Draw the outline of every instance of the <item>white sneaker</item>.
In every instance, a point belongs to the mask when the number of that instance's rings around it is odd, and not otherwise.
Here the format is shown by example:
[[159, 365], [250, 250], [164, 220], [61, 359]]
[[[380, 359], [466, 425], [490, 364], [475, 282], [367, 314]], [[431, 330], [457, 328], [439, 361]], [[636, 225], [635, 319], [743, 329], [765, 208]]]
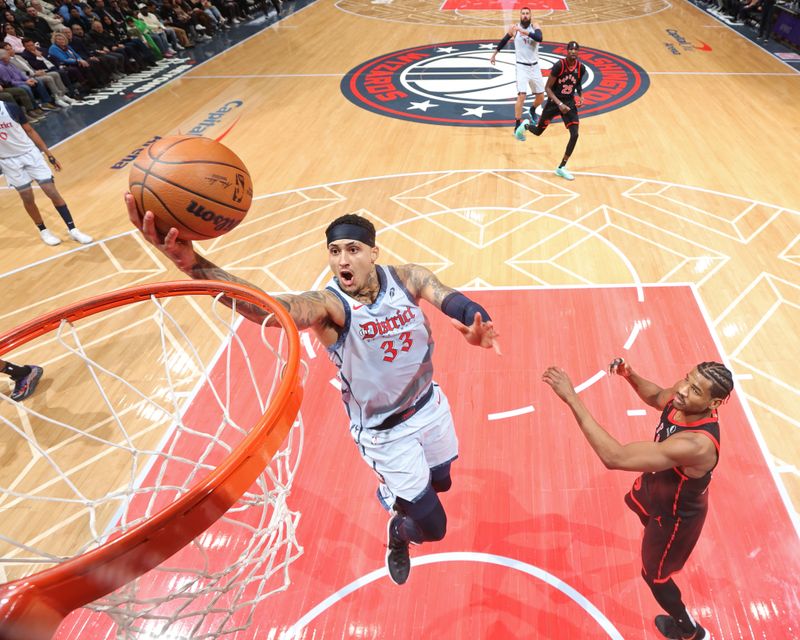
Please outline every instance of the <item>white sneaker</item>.
[[50, 231], [50, 230], [46, 228], [40, 231], [40, 236], [43, 241], [46, 245], [55, 246], [61, 244], [61, 240]]
[[56, 98], [55, 100], [55, 104], [60, 107], [65, 108], [71, 107], [71, 103], [70, 103], [65, 100], [61, 98]]
[[93, 238], [90, 236], [82, 232], [78, 228], [74, 228], [69, 230], [69, 234], [73, 239], [82, 244], [88, 244], [93, 242]]

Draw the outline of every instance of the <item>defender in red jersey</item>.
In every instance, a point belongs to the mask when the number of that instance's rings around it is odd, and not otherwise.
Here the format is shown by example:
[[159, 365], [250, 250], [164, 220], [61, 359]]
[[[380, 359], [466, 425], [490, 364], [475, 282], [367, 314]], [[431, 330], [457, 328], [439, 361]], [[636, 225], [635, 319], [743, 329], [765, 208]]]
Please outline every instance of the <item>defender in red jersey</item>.
[[549, 367], [542, 378], [571, 409], [584, 435], [607, 468], [642, 472], [625, 498], [626, 503], [637, 515], [645, 528], [642, 543], [642, 575], [658, 603], [669, 615], [656, 616], [655, 625], [665, 638], [699, 640], [707, 637], [707, 632], [688, 612], [672, 576], [684, 566], [700, 535], [708, 509], [708, 487], [719, 458], [720, 438], [717, 409], [729, 396], [734, 386], [731, 372], [722, 364], [715, 362], [701, 362], [681, 380], [668, 388], [662, 388], [636, 374], [621, 357], [610, 363], [609, 372], [624, 377], [644, 402], [662, 412], [653, 442], [644, 441], [621, 444], [594, 419], [576, 393], [566, 372], [557, 367]]
[[538, 137], [545, 131], [553, 118], [560, 114], [570, 136], [562, 161], [555, 171], [556, 175], [568, 180], [574, 180], [574, 176], [566, 169], [566, 165], [576, 145], [579, 133], [579, 122], [578, 109], [582, 104], [582, 80], [586, 70], [578, 59], [580, 45], [575, 41], [570, 41], [567, 46], [567, 56], [552, 66], [545, 90], [548, 99], [543, 108], [538, 123], [534, 124], [528, 119], [523, 120], [515, 132], [518, 138], [523, 139], [525, 129]]

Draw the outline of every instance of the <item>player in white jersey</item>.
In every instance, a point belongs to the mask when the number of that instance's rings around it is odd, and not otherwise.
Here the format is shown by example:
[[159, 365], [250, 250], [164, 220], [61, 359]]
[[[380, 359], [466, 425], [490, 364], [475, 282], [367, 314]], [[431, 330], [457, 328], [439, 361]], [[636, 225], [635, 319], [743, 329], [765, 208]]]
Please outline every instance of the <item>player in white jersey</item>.
[[32, 187], [33, 180], [38, 182], [42, 190], [50, 199], [67, 226], [69, 235], [75, 240], [84, 244], [92, 242], [92, 238], [76, 228], [67, 205], [55, 186], [52, 172], [42, 158], [42, 153], [46, 155], [49, 161], [57, 171], [61, 171], [61, 166], [42, 139], [29, 123], [23, 111], [15, 104], [0, 101], [0, 169], [5, 176], [9, 186], [17, 190], [27, 212], [39, 229], [42, 240], [47, 244], [52, 246], [60, 244], [60, 239], [47, 228], [36, 203]]
[[542, 103], [544, 98], [545, 85], [539, 62], [538, 50], [543, 38], [539, 23], [531, 23], [531, 10], [527, 7], [523, 7], [520, 11], [520, 19], [519, 24], [511, 26], [490, 58], [490, 63], [495, 66], [497, 53], [513, 38], [514, 42], [516, 64], [517, 96], [515, 107], [515, 121], [514, 129], [517, 139], [524, 141], [526, 136], [517, 132], [523, 117], [525, 99], [529, 88], [534, 95], [534, 101], [530, 109], [530, 120], [535, 123], [537, 119], [536, 110]]
[[[417, 265], [379, 266], [375, 264], [379, 254], [372, 222], [350, 213], [333, 221], [326, 230], [329, 267], [335, 276], [324, 290], [295, 295], [283, 294], [274, 297], [286, 307], [299, 329], [312, 328], [338, 368], [350, 432], [362, 457], [379, 476], [379, 500], [393, 513], [389, 521], [386, 563], [391, 579], [399, 585], [407, 580], [410, 569], [409, 544], [443, 539], [446, 531], [446, 515], [438, 495], [451, 487], [450, 464], [458, 456], [458, 445], [446, 396], [433, 380], [433, 340], [428, 322], [419, 304], [424, 299], [449, 316], [470, 345], [498, 349], [495, 331], [486, 310], [463, 294], [443, 285], [429, 269]], [[180, 240], [174, 227], [163, 237], [156, 231], [152, 212], [140, 216], [130, 194], [125, 195], [130, 219], [146, 237], [191, 278], [225, 280], [252, 285], [226, 272], [193, 251], [191, 242]], [[261, 323], [267, 314], [260, 309], [243, 308], [240, 302], [236, 309], [249, 319]]]

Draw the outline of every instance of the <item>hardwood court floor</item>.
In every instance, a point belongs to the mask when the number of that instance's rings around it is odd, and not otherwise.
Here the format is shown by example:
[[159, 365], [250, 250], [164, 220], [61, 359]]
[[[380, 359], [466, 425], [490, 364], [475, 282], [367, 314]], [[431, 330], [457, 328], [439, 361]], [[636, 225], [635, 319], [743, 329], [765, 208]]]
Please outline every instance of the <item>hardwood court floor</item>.
[[[725, 356], [737, 375], [737, 393], [751, 412], [750, 426], [765, 443], [778, 492], [786, 497], [796, 529], [800, 495], [800, 387], [797, 380], [800, 314], [800, 192], [790, 160], [791, 143], [800, 133], [800, 77], [786, 65], [687, 2], [571, 2], [569, 12], [535, 11], [550, 45], [573, 40], [634, 62], [650, 76], [645, 94], [621, 108], [581, 120], [581, 137], [569, 166], [577, 178], [570, 184], [552, 175], [568, 138], [558, 122], [540, 138], [517, 143], [509, 128], [452, 127], [410, 122], [361, 109], [343, 97], [340, 86], [346, 73], [371, 58], [408, 48], [459, 41], [488, 42], [499, 38], [516, 11], [441, 12], [433, 1], [374, 3], [367, 0], [321, 0], [57, 147], [64, 170], [57, 181], [80, 226], [99, 240], [90, 247], [42, 245], [13, 192], [2, 192], [0, 279], [7, 304], [0, 308], [0, 328], [6, 329], [55, 306], [124, 285], [180, 277], [160, 255], [146, 249], [125, 218], [121, 201], [127, 170], [110, 168], [154, 136], [193, 130], [215, 112], [224, 115], [204, 132], [212, 138], [229, 129], [224, 141], [243, 158], [253, 176], [257, 198], [245, 223], [227, 237], [197, 247], [211, 259], [272, 292], [320, 287], [326, 279], [322, 230], [335, 215], [355, 211], [371, 217], [379, 228], [383, 261], [417, 261], [433, 268], [448, 285], [467, 287], [591, 285], [682, 282], [694, 285]], [[63, 407], [66, 399], [73, 414], [94, 410], [61, 385], [44, 386], [28, 403], [32, 408]], [[38, 360], [54, 379], [59, 371], [45, 349], [29, 348], [7, 356], [14, 361]], [[57, 215], [40, 192], [36, 196], [51, 228], [64, 237]], [[148, 365], [129, 349], [131, 375], [141, 375]], [[694, 46], [674, 55], [675, 33]], [[598, 368], [606, 355], [580, 354]], [[694, 361], [708, 356], [699, 352], [686, 355]], [[513, 333], [498, 317], [501, 333]]]
[[[622, 502], [637, 474], [607, 471], [585, 441], [566, 406], [540, 380], [542, 361], [564, 366], [597, 418], [623, 441], [648, 439], [657, 425], [658, 412], [647, 408], [622, 380], [604, 375], [601, 363], [583, 354], [623, 354], [672, 381], [686, 374], [682, 362], [698, 349], [719, 358], [718, 348], [690, 286], [661, 286], [484, 290], [472, 294], [492, 313], [507, 319], [504, 356], [470, 348], [442, 315], [430, 315], [436, 342], [434, 357], [436, 379], [451, 405], [459, 436], [460, 456], [453, 466], [453, 490], [441, 496], [448, 513], [448, 533], [444, 541], [412, 548], [413, 568], [409, 582], [400, 589], [390, 581], [383, 565], [386, 515], [375, 499], [375, 473], [359, 461], [350, 434], [330, 416], [339, 401], [334, 369], [317, 340], [307, 340], [310, 367], [303, 410], [307, 442], [288, 502], [301, 513], [297, 536], [304, 554], [290, 566], [292, 585], [255, 606], [251, 625], [233, 637], [312, 638], [535, 638], [658, 638], [651, 621], [658, 609], [639, 574], [641, 524]], [[723, 430], [720, 462], [710, 489], [712, 507], [699, 546], [677, 580], [694, 616], [718, 638], [792, 638], [800, 562], [798, 539], [741, 402], [735, 397], [718, 412]], [[175, 567], [215, 567], [215, 547], [228, 548], [230, 560], [238, 558], [240, 531], [236, 521], [213, 526], [205, 536], [204, 554], [192, 548], [166, 564]], [[57, 638], [105, 638], [113, 627], [108, 617], [81, 611], [65, 622]], [[142, 579], [136, 595], [167, 593], [195, 578], [190, 572], [158, 571]], [[158, 636], [160, 619], [184, 611], [184, 598], [160, 608], [141, 607], [139, 626], [144, 634]], [[209, 628], [189, 616], [168, 628], [171, 637], [201, 637]], [[189, 460], [201, 456], [208, 444], [196, 438], [177, 443], [174, 453]], [[214, 416], [214, 398], [202, 394], [193, 400], [190, 412]], [[256, 341], [257, 329], [245, 323], [241, 336], [247, 345]], [[759, 517], [742, 517], [741, 505], [759, 503]], [[167, 477], [185, 467], [178, 463], [166, 467]], [[270, 589], [281, 585], [280, 572], [267, 583]]]

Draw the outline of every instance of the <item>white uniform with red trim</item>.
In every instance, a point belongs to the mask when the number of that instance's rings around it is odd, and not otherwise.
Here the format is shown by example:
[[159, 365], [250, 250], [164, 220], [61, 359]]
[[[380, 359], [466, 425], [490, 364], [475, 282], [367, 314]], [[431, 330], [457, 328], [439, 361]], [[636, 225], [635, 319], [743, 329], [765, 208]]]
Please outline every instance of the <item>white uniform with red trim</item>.
[[[434, 343], [428, 321], [420, 307], [390, 267], [376, 266], [380, 287], [375, 303], [367, 305], [351, 297], [340, 288], [335, 277], [326, 286], [341, 299], [345, 310], [345, 324], [336, 343], [328, 348], [329, 356], [339, 371], [343, 400], [349, 416], [351, 434], [362, 456], [381, 479], [380, 494], [385, 507], [390, 508], [396, 495], [412, 502], [425, 491], [430, 481], [430, 469], [456, 459], [458, 446], [449, 405], [445, 396], [433, 381], [432, 358]], [[408, 412], [414, 414], [389, 429], [379, 429], [389, 417]], [[421, 402], [429, 394], [427, 402]]]
[[[527, 93], [529, 88], [533, 94], [544, 93], [545, 85], [540, 66], [538, 52], [540, 43], [526, 35], [516, 32], [514, 38], [514, 44], [516, 60], [517, 93]], [[519, 27], [525, 29], [520, 22]]]
[[27, 122], [27, 118], [17, 105], [0, 101], [0, 168], [5, 175], [8, 185], [17, 189], [29, 187], [34, 179], [39, 183], [53, 181], [53, 176], [52, 172], [43, 159], [42, 154], [21, 126]]

